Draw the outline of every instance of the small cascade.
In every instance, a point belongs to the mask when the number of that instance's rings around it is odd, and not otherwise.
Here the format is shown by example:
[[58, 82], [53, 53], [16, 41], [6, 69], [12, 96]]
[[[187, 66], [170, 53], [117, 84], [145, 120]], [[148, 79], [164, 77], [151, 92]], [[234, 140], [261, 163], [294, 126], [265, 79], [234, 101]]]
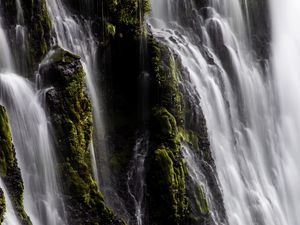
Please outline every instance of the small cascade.
[[145, 159], [147, 155], [148, 149], [148, 135], [145, 135], [137, 139], [133, 151], [133, 158], [130, 163], [130, 168], [127, 174], [127, 184], [128, 192], [134, 207], [134, 214], [135, 218], [130, 220], [128, 224], [137, 225], [143, 225], [144, 218], [145, 214], [145, 201], [144, 197], [145, 191]]
[[21, 25], [24, 25], [24, 14], [21, 4], [20, 0], [15, 0], [16, 4], [17, 12], [17, 23]]
[[[191, 209], [195, 211], [194, 214], [197, 215], [200, 213], [204, 214], [210, 214], [211, 218], [210, 224], [218, 224], [220, 225], [224, 223], [217, 213], [216, 208], [211, 200], [213, 198], [211, 191], [208, 187], [207, 181], [205, 175], [202, 171], [200, 164], [199, 158], [191, 148], [185, 143], [181, 143], [182, 147], [182, 153], [188, 168], [188, 175], [191, 181], [189, 185], [189, 192], [193, 193], [201, 196], [200, 200], [198, 196], [193, 196], [191, 199], [192, 205]], [[196, 199], [197, 200], [193, 200], [193, 197]], [[207, 200], [206, 197], [204, 197], [207, 196]]]
[[16, 43], [14, 44], [15, 50], [14, 48], [14, 53], [16, 60], [17, 71], [19, 71], [24, 74], [29, 72], [28, 63], [30, 59], [30, 52], [27, 33], [27, 29], [25, 25], [24, 18], [24, 14], [20, 0], [16, 0], [17, 18], [15, 28], [15, 39]]
[[0, 42], [1, 46], [0, 57], [0, 71], [6, 70], [10, 70], [14, 67], [13, 64], [11, 53], [9, 47], [7, 40], [6, 35], [2, 27], [2, 23], [1, 21], [2, 19], [0, 15]]
[[[59, 184], [55, 167], [54, 166], [56, 161], [54, 153], [53, 143], [49, 129], [47, 118], [37, 91], [34, 85], [27, 80], [11, 72], [15, 70], [10, 49], [4, 31], [0, 25], [0, 44], [2, 48], [0, 52], [0, 103], [6, 107], [10, 118], [10, 123], [13, 140], [15, 146], [17, 158], [21, 169], [25, 188], [24, 199], [25, 208], [34, 224], [53, 225], [65, 225], [63, 200], [59, 190]], [[18, 14], [21, 22], [22, 10], [18, 1]]]
[[5, 225], [20, 225], [19, 221], [16, 215], [13, 207], [12, 202], [9, 196], [7, 189], [2, 180], [1, 178], [0, 181], [0, 188], [3, 190], [5, 198], [6, 206], [6, 212], [4, 216], [4, 220], [2, 224]]
[[10, 118], [10, 124], [18, 161], [21, 169], [25, 188], [24, 199], [25, 208], [34, 224], [53, 225], [65, 225], [63, 200], [60, 194], [58, 179], [54, 165], [56, 161], [55, 157], [53, 144], [46, 115], [44, 110], [41, 105], [41, 100], [35, 90], [33, 84], [23, 78], [11, 73], [0, 74], [0, 103], [6, 107]]

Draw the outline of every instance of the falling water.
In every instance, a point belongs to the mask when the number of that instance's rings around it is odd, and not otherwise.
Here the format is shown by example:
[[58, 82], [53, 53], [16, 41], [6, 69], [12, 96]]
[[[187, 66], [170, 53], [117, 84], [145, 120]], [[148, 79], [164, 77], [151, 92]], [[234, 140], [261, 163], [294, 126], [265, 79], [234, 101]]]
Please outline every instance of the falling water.
[[[206, 195], [208, 197], [207, 202], [202, 202], [202, 206], [204, 209], [200, 209], [205, 211], [206, 204], [212, 211], [210, 214], [211, 218], [211, 224], [217, 224], [219, 225], [224, 224], [216, 211], [213, 211], [216, 208], [214, 204], [211, 200], [212, 198], [212, 194], [208, 187], [208, 186], [205, 174], [202, 171], [200, 165], [200, 160], [197, 156], [189, 146], [189, 145], [183, 142], [182, 144], [181, 142], [182, 148], [182, 153], [186, 163], [188, 171], [188, 176], [190, 177], [192, 185], [195, 186], [189, 190], [195, 192], [196, 189], [201, 188], [200, 192], [201, 191], [203, 190], [203, 191]], [[195, 211], [195, 216], [199, 212], [194, 209], [191, 209]], [[195, 209], [195, 206], [191, 207]], [[201, 213], [205, 213], [207, 212], [203, 212]]]
[[12, 69], [13, 67], [13, 63], [12, 58], [9, 47], [7, 40], [6, 35], [2, 27], [2, 19], [0, 15], [0, 42], [1, 46], [0, 57], [0, 72], [1, 70], [5, 70]]
[[[247, 25], [244, 21], [244, 13], [241, 9], [240, 0], [220, 1], [210, 1], [210, 5], [198, 11], [191, 0], [180, 1], [174, 0], [166, 1], [152, 0], [153, 14], [150, 21], [154, 35], [177, 55], [188, 72], [192, 83], [201, 97], [201, 106], [206, 117], [210, 140], [230, 225], [287, 225], [294, 225], [299, 224], [299, 203], [297, 192], [300, 183], [297, 174], [299, 170], [298, 137], [300, 121], [298, 113], [299, 109], [299, 83], [297, 66], [299, 59], [299, 28], [297, 24], [300, 5], [296, 0], [284, 1], [272, 1], [276, 27], [274, 40], [275, 46], [274, 56], [276, 77], [276, 86], [267, 65], [266, 70], [262, 69], [252, 52], [247, 34]], [[277, 86], [279, 90], [279, 103], [276, 95]]]
[[25, 189], [24, 198], [25, 207], [31, 219], [34, 224], [66, 224], [63, 222], [64, 212], [63, 205], [59, 190], [54, 163], [56, 162], [54, 154], [54, 150], [48, 127], [48, 122], [40, 101], [38, 93], [35, 92], [32, 84], [23, 78], [8, 72], [4, 74], [0, 74], [0, 101], [7, 109], [10, 119], [10, 124], [14, 143], [20, 168], [21, 168]]
[[[13, 140], [15, 146], [17, 158], [21, 169], [25, 188], [24, 199], [25, 208], [34, 224], [53, 225], [61, 225], [65, 224], [63, 204], [60, 193], [58, 180], [56, 176], [54, 150], [51, 137], [49, 132], [49, 128], [47, 118], [41, 104], [41, 100], [38, 93], [33, 84], [21, 77], [10, 72], [14, 70], [10, 49], [3, 30], [0, 25], [0, 44], [3, 50], [0, 53], [0, 104], [4, 105], [8, 112]], [[12, 207], [9, 208], [7, 221], [13, 219]], [[9, 206], [9, 195], [7, 195], [8, 205]]]
[[3, 182], [1, 178], [0, 181], [0, 186], [3, 191], [5, 197], [6, 207], [6, 212], [4, 216], [4, 219], [3, 224], [6, 225], [20, 225], [20, 224], [16, 215], [11, 201], [6, 187]]
[[278, 146], [281, 151], [279, 153], [282, 170], [276, 172], [276, 177], [278, 180], [278, 184], [277, 188], [280, 193], [280, 204], [284, 211], [284, 215], [286, 219], [286, 224], [293, 225], [300, 224], [300, 201], [299, 197], [300, 179], [299, 173], [300, 169], [300, 156], [299, 152], [300, 130], [300, 78], [299, 74], [300, 46], [300, 28], [299, 24], [300, 8], [300, 2], [296, 0], [290, 0], [282, 1], [276, 0], [270, 2], [272, 14], [273, 36], [273, 66], [275, 77], [275, 82], [278, 92], [278, 101], [280, 112], [277, 118], [278, 140]]
[[145, 210], [144, 203], [145, 181], [145, 159], [147, 155], [148, 149], [148, 135], [144, 134], [141, 138], [137, 138], [136, 143], [133, 150], [133, 158], [130, 163], [130, 168], [127, 174], [127, 185], [129, 196], [133, 202], [134, 210], [135, 214], [134, 215], [134, 219], [130, 220], [130, 224], [142, 225], [144, 220], [144, 214], [145, 216], [144, 208]]

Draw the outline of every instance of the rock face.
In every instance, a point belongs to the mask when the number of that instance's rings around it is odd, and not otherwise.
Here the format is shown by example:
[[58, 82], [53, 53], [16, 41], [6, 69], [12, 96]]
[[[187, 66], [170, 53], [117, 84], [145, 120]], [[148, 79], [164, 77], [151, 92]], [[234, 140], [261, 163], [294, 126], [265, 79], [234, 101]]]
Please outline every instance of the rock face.
[[95, 181], [92, 177], [92, 173], [89, 148], [92, 138], [92, 111], [90, 101], [85, 91], [84, 79], [85, 75], [79, 57], [68, 52], [60, 48], [56, 48], [50, 52], [45, 63], [41, 66], [40, 71], [43, 87], [50, 87], [46, 94], [46, 101], [48, 108], [51, 121], [56, 135], [59, 173], [61, 176], [68, 214], [70, 224], [110, 224], [114, 225], [123, 223], [116, 220], [109, 208], [106, 207], [102, 196], [98, 189]]
[[41, 60], [46, 55], [50, 48], [51, 32], [52, 27], [51, 24], [51, 20], [48, 13], [46, 1], [44, 0], [34, 0], [30, 1], [26, 0], [21, 0], [21, 5], [23, 9], [24, 13], [25, 26], [27, 27], [28, 31], [28, 38], [30, 51], [31, 61], [35, 67], [36, 67]]
[[[134, 209], [129, 200], [126, 184], [127, 174], [136, 139], [136, 133], [145, 130], [149, 133], [149, 151], [145, 160], [146, 188], [145, 192], [146, 211], [145, 220], [154, 225], [210, 224], [210, 211], [205, 194], [201, 187], [194, 187], [188, 176], [187, 166], [184, 160], [181, 143], [187, 143], [201, 159], [199, 163], [206, 177], [218, 210], [225, 221], [225, 213], [222, 196], [214, 176], [215, 170], [214, 163], [210, 150], [205, 120], [200, 107], [196, 107], [182, 84], [186, 81], [185, 72], [176, 56], [167, 48], [158, 42], [148, 33], [143, 25], [144, 15], [150, 11], [149, 0], [91, 0], [93, 8], [85, 9], [90, 5], [78, 0], [64, 0], [65, 4], [76, 14], [93, 21], [93, 32], [99, 40], [98, 63], [102, 70], [101, 85], [105, 94], [104, 107], [108, 116], [108, 133], [111, 150], [110, 164], [114, 183], [130, 214], [134, 217]], [[20, 0], [24, 13], [24, 21], [27, 27], [32, 63], [30, 70], [34, 71], [44, 55], [48, 54], [40, 66], [41, 87], [46, 89], [46, 106], [56, 139], [57, 159], [57, 173], [61, 179], [66, 208], [68, 212], [69, 224], [88, 225], [94, 224], [115, 225], [123, 224], [105, 204], [103, 197], [92, 176], [92, 172], [89, 147], [92, 139], [92, 106], [85, 89], [84, 79], [85, 75], [79, 57], [58, 47], [50, 50], [51, 26], [45, 0]], [[0, 172], [15, 200], [16, 207], [24, 224], [31, 224], [22, 207], [23, 184], [16, 162], [8, 126], [7, 118], [3, 108], [0, 112]], [[1, 5], [7, 12], [10, 22], [15, 21], [16, 8], [15, 1], [1, 0]], [[208, 0], [195, 2], [199, 9], [207, 6]], [[4, 207], [0, 191], [0, 219]], [[187, 18], [181, 18], [189, 23], [193, 18], [193, 14]], [[197, 23], [190, 28], [199, 30]], [[141, 107], [148, 113], [142, 116]], [[146, 77], [141, 87], [142, 75]], [[179, 7], [185, 7], [183, 1]]]
[[188, 77], [181, 66], [181, 62], [172, 53], [168, 48], [149, 37], [148, 44], [150, 63], [151, 85], [151, 102], [150, 131], [151, 135], [150, 146], [147, 162], [147, 193], [149, 205], [149, 220], [154, 224], [160, 225], [165, 224], [213, 224], [207, 199], [206, 195], [201, 187], [191, 181], [188, 172], [187, 165], [182, 153], [182, 143], [188, 144], [199, 159], [199, 166], [203, 171], [204, 175], [208, 181], [209, 189], [213, 190], [213, 199], [211, 199], [217, 206], [218, 213], [222, 218], [221, 220], [226, 221], [226, 216], [221, 193], [218, 187], [217, 181], [213, 175], [216, 171], [209, 144], [206, 123], [201, 108], [193, 105], [194, 99], [199, 99], [198, 96], [191, 96], [191, 93], [187, 93], [188, 81]]
[[[14, 147], [12, 141], [9, 125], [8, 117], [6, 112], [3, 106], [0, 106], [0, 175], [7, 188], [11, 198], [14, 207], [21, 224], [28, 225], [32, 224], [29, 218], [24, 209], [23, 202], [23, 196], [24, 190], [23, 181], [21, 176], [21, 172], [18, 166]], [[5, 208], [3, 193], [1, 189], [0, 198], [1, 196], [0, 207], [0, 214], [3, 214], [3, 208]]]
[[[46, 0], [19, 0], [21, 8], [18, 8], [17, 1], [6, 0], [2, 0], [0, 4], [1, 15], [4, 15], [3, 21], [8, 31], [13, 52], [17, 62], [16, 63], [19, 70], [29, 70], [20, 72], [29, 74], [26, 74], [31, 77], [36, 70], [40, 62], [50, 49], [51, 35], [52, 26], [47, 7]], [[26, 51], [28, 52], [21, 52]]]

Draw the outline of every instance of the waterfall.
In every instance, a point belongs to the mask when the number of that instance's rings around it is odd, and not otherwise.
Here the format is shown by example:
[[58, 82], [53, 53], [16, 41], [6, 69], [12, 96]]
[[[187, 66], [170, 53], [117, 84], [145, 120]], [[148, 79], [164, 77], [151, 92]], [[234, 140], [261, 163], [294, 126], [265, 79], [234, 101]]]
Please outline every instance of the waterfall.
[[0, 41], [1, 45], [0, 58], [0, 71], [5, 70], [12, 69], [13, 67], [13, 63], [11, 54], [7, 40], [6, 35], [2, 27], [2, 19], [0, 15]]
[[[24, 200], [25, 208], [34, 224], [53, 225], [61, 225], [65, 224], [65, 215], [63, 203], [59, 188], [59, 184], [56, 171], [54, 166], [56, 162], [53, 145], [46, 114], [42, 106], [42, 100], [39, 92], [31, 82], [9, 71], [14, 71], [14, 64], [11, 56], [11, 52], [4, 31], [0, 25], [0, 43], [2, 50], [0, 53], [0, 103], [6, 107], [10, 120], [10, 124], [13, 140], [15, 146], [17, 158], [21, 169], [25, 187], [24, 196]], [[7, 221], [14, 220], [9, 194], [5, 194], [8, 206]], [[13, 225], [18, 223], [9, 223]]]
[[[300, 188], [300, 150], [300, 79], [298, 65], [300, 61], [300, 0], [269, 0], [272, 30], [271, 55], [266, 60], [258, 53], [253, 38], [258, 35], [252, 18], [259, 2], [267, 0], [151, 0], [152, 11], [146, 22], [153, 37], [167, 47], [176, 63], [180, 63], [178, 73], [182, 73], [178, 83], [180, 88], [192, 104], [193, 109], [199, 117], [205, 116], [211, 150], [215, 165], [205, 162], [201, 155], [201, 149], [197, 149], [181, 140], [181, 151], [186, 171], [187, 206], [191, 215], [201, 212], [205, 217], [205, 224], [217, 225], [300, 225], [300, 200], [298, 196]], [[101, 44], [94, 35], [92, 20], [83, 17], [93, 11], [94, 3], [90, 1], [76, 1], [77, 6], [84, 8], [82, 15], [73, 14], [63, 0], [46, 0], [53, 27], [53, 46], [57, 45], [80, 56], [85, 73], [87, 92], [92, 102], [93, 114], [93, 141], [90, 146], [93, 175], [109, 207], [113, 209], [116, 217], [122, 217], [130, 224], [138, 225], [151, 224], [146, 217], [150, 214], [147, 193], [146, 173], [153, 172], [147, 169], [147, 156], [152, 146], [148, 124], [151, 113], [152, 81], [150, 65], [147, 38], [136, 38], [140, 47], [139, 76], [133, 77], [137, 82], [138, 125], [132, 124], [132, 130], [137, 131], [130, 154], [121, 154], [117, 157], [124, 157], [126, 168], [121, 168], [122, 178], [112, 177], [109, 164], [113, 157], [109, 150], [100, 83], [101, 77], [99, 65], [102, 61], [97, 58], [97, 50]], [[53, 130], [45, 109], [45, 90], [39, 89], [38, 84], [25, 78], [32, 69], [29, 62], [32, 54], [25, 20], [28, 9], [22, 9], [22, 0], [12, 0], [10, 6], [15, 6], [16, 26], [6, 31], [0, 11], [0, 102], [7, 110], [16, 155], [24, 183], [24, 208], [34, 225], [65, 225], [69, 224], [60, 182]], [[6, 210], [3, 225], [16, 225], [20, 224], [11, 194], [4, 181], [0, 177], [0, 187], [5, 194]], [[126, 6], [123, 0], [103, 3], [103, 14], [107, 7], [116, 8], [136, 5], [132, 12], [143, 27], [144, 13], [144, 0], [134, 0]], [[205, 163], [217, 174], [211, 175], [222, 194], [227, 219], [219, 213], [214, 194], [203, 167]], [[113, 38], [125, 38], [117, 44], [123, 45], [127, 40], [118, 30], [118, 11], [106, 21], [118, 31]], [[103, 209], [99, 209], [99, 219], [114, 221], [104, 203]], [[124, 190], [115, 189], [120, 182]], [[91, 192], [86, 201], [93, 201]], [[133, 136], [127, 135], [128, 144]], [[13, 39], [8, 41], [7, 32]], [[162, 52], [161, 61], [165, 60]], [[122, 14], [128, 16], [126, 10]], [[116, 135], [122, 135], [123, 130]]]
[[[299, 188], [299, 181], [297, 177], [299, 157], [297, 153], [297, 136], [299, 129], [298, 102], [299, 104], [297, 69], [299, 33], [296, 16], [300, 4], [292, 0], [285, 2], [279, 1], [272, 2], [276, 18], [274, 64], [277, 79], [275, 83], [267, 62], [263, 69], [252, 51], [249, 37], [247, 31], [251, 30], [245, 21], [246, 16], [238, 0], [222, 1], [211, 0], [208, 5], [199, 11], [191, 0], [180, 1], [174, 0], [166, 1], [152, 0], [153, 12], [150, 22], [151, 29], [156, 38], [168, 46], [174, 54], [178, 55], [183, 66], [189, 74], [193, 86], [201, 98], [201, 104], [207, 123], [211, 147], [215, 161], [230, 225], [249, 225], [253, 224], [270, 225], [299, 224], [299, 203], [296, 192]], [[278, 100], [277, 89], [281, 90]], [[292, 42], [287, 34], [294, 38]], [[291, 90], [296, 92], [291, 96]]]
[[4, 193], [6, 205], [6, 213], [4, 217], [5, 218], [3, 222], [4, 225], [20, 225], [20, 224], [16, 215], [9, 195], [7, 189], [2, 180], [1, 178], [0, 181], [0, 186], [2, 189]]
[[18, 162], [21, 169], [25, 187], [24, 200], [26, 210], [34, 224], [66, 224], [63, 222], [64, 212], [63, 203], [60, 194], [58, 181], [54, 165], [56, 161], [54, 154], [54, 148], [49, 130], [49, 126], [45, 112], [42, 107], [38, 92], [35, 92], [33, 84], [21, 77], [11, 73], [0, 74], [0, 101], [7, 109], [10, 119], [10, 124], [12, 132], [13, 140], [16, 150]]
[[300, 6], [300, 2], [296, 0], [278, 1], [270, 1], [272, 15], [273, 39], [273, 51], [272, 64], [278, 96], [279, 114], [277, 118], [278, 141], [280, 158], [280, 163], [282, 166], [282, 171], [277, 171], [276, 176], [278, 180], [278, 184], [277, 188], [280, 193], [280, 203], [287, 220], [285, 224], [293, 225], [300, 224], [300, 201], [298, 193], [300, 186], [300, 179], [299, 175], [300, 167], [299, 141], [300, 127], [300, 117], [299, 113], [300, 99], [300, 80], [298, 64], [300, 59], [300, 29], [299, 24]]

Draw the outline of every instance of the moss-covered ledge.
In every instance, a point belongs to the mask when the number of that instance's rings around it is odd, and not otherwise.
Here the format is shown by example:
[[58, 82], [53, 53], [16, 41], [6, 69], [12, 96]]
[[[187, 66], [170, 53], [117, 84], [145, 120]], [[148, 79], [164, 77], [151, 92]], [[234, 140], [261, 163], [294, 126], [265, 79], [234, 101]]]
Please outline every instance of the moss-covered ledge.
[[4, 107], [0, 105], [0, 175], [7, 188], [15, 210], [17, 214], [18, 218], [22, 225], [30, 225], [32, 224], [29, 218], [24, 209], [23, 200], [24, 189], [23, 182], [20, 169], [19, 169], [14, 148], [10, 131], [8, 116]]
[[224, 212], [222, 197], [219, 195], [220, 191], [212, 171], [208, 171], [207, 166], [214, 169], [214, 162], [210, 150], [205, 119], [199, 106], [192, 106], [191, 93], [187, 93], [188, 84], [186, 83], [189, 79], [181, 64], [180, 59], [161, 43], [156, 41], [154, 37], [149, 36], [148, 41], [148, 46], [150, 61], [151, 87], [151, 99], [152, 111], [150, 121], [150, 148], [147, 160], [147, 198], [149, 210], [149, 220], [156, 225], [180, 225], [187, 224], [194, 225], [205, 224], [211, 220], [211, 215], [207, 197], [202, 186], [192, 180], [188, 173], [188, 168], [182, 153], [182, 143], [187, 144], [192, 149], [199, 159], [199, 166], [208, 178], [209, 188], [214, 192], [213, 195], [220, 207], [215, 210], [220, 210], [222, 216]]
[[0, 187], [0, 221], [1, 225], [4, 219], [4, 215], [6, 211], [6, 205], [4, 193], [2, 189]]
[[152, 223], [156, 225], [171, 224], [177, 225], [184, 224], [185, 218], [188, 213], [188, 202], [186, 190], [186, 167], [180, 149], [179, 134], [175, 117], [164, 107], [155, 107], [153, 109], [151, 123], [151, 129], [150, 152], [147, 160], [149, 164], [147, 179], [147, 190], [149, 194], [149, 218]]
[[41, 78], [43, 87], [49, 88], [46, 94], [46, 101], [48, 108], [51, 121], [54, 128], [57, 142], [58, 157], [59, 163], [58, 167], [62, 182], [70, 224], [109, 224], [114, 225], [123, 224], [123, 222], [117, 220], [110, 209], [105, 205], [104, 200], [92, 176], [92, 172], [89, 147], [92, 139], [92, 112], [91, 103], [85, 91], [85, 86], [84, 82], [85, 74], [79, 57], [57, 47], [51, 50], [40, 69]]

